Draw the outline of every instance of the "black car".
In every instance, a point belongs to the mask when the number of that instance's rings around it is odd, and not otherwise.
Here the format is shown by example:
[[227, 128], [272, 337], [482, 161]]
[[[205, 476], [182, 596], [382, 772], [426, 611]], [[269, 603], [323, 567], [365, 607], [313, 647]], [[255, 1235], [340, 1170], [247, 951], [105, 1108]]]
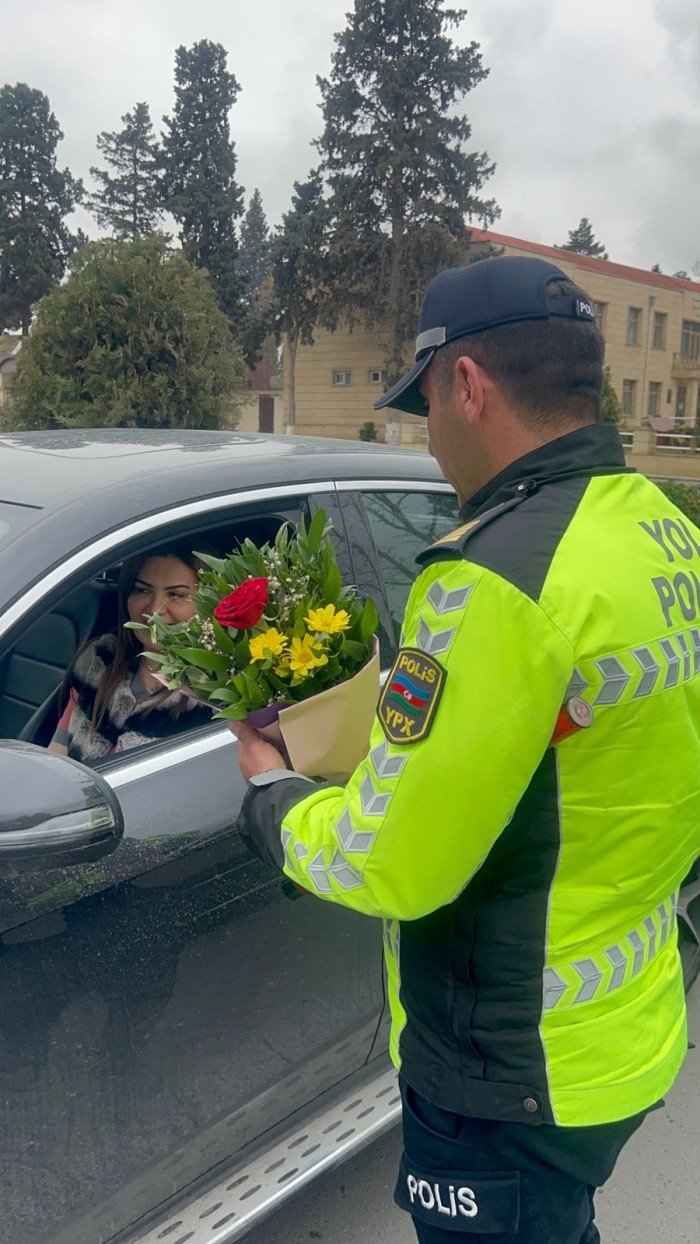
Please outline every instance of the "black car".
[[[391, 663], [418, 550], [456, 526], [457, 499], [429, 456], [343, 442], [226, 434], [120, 431], [39, 433], [0, 437], [0, 739], [0, 1017], [1, 1185], [0, 1244], [204, 1244], [229, 1244], [305, 1183], [376, 1136], [398, 1118], [398, 1093], [387, 1055], [380, 923], [297, 895], [248, 852], [234, 829], [243, 792], [233, 737], [224, 722], [211, 724], [80, 767], [44, 750], [57, 724], [60, 687], [72, 659], [87, 639], [115, 628], [116, 576], [124, 559], [175, 538], [224, 552], [245, 536], [261, 541], [323, 507], [332, 519], [341, 573], [380, 607], [382, 665]], [[680, 898], [688, 977], [700, 960], [691, 907], [700, 905], [697, 877]]]

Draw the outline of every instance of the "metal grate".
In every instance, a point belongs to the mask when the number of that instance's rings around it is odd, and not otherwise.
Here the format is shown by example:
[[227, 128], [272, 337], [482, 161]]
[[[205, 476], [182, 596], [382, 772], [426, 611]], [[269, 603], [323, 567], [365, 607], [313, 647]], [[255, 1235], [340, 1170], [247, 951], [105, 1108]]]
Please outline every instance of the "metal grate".
[[306, 1185], [326, 1171], [338, 1165], [390, 1128], [400, 1117], [400, 1100], [395, 1071], [384, 1073], [369, 1085], [337, 1103], [311, 1123], [259, 1156], [248, 1166], [234, 1175], [230, 1174], [206, 1195], [198, 1198], [181, 1212], [172, 1216], [136, 1240], [133, 1244], [232, 1244]]

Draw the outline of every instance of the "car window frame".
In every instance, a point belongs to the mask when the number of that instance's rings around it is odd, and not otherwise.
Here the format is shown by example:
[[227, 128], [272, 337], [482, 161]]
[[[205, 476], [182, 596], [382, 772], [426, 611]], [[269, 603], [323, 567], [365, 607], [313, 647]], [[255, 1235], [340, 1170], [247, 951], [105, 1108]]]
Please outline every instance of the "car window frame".
[[[0, 656], [14, 645], [19, 625], [31, 625], [38, 619], [49, 597], [55, 603], [89, 577], [91, 565], [95, 576], [105, 570], [105, 560], [111, 556], [119, 557], [124, 548], [146, 535], [150, 544], [159, 542], [159, 533], [182, 521], [201, 516], [214, 518], [218, 512], [227, 511], [233, 523], [233, 510], [268, 507], [285, 500], [298, 501], [300, 510], [307, 508], [313, 513], [313, 498], [336, 493], [333, 480], [294, 483], [221, 494], [176, 506], [139, 519], [103, 535], [96, 541], [77, 550], [59, 566], [53, 568], [40, 585], [32, 584], [18, 601], [12, 602], [0, 619]], [[235, 739], [226, 722], [212, 722], [168, 739], [149, 742], [141, 747], [99, 758], [90, 766], [101, 773], [115, 790], [132, 782], [168, 769], [179, 763], [235, 743]]]
[[299, 497], [309, 500], [315, 494], [332, 491], [335, 485], [332, 480], [293, 483], [220, 493], [141, 516], [129, 523], [102, 534], [98, 539], [76, 550], [68, 557], [45, 572], [39, 580], [33, 583], [0, 614], [0, 656], [4, 651], [7, 638], [20, 622], [28, 623], [35, 621], [34, 612], [49, 595], [62, 588], [66, 594], [85, 580], [84, 573], [91, 564], [95, 564], [95, 574], [99, 573], [107, 556], [141, 537], [153, 537], [153, 544], [157, 543], [157, 532], [175, 523], [196, 517], [207, 517], [222, 509]]
[[[212, 517], [218, 512], [295, 499], [307, 503], [312, 513], [320, 506], [323, 495], [338, 502], [332, 515], [335, 523], [342, 522], [341, 538], [346, 541], [354, 580], [365, 593], [379, 590], [388, 609], [381, 578], [379, 556], [362, 499], [362, 508], [376, 582], [375, 586], [357, 580], [343, 501], [343, 495], [382, 491], [455, 492], [446, 481], [432, 479], [378, 478], [325, 479], [228, 492], [186, 503], [139, 518], [100, 536], [96, 541], [73, 552], [65, 561], [48, 572], [40, 584], [34, 584], [0, 616], [0, 656], [19, 622], [34, 621], [41, 603], [62, 588], [67, 592], [84, 580], [86, 570], [93, 564], [97, 575], [104, 566], [105, 558], [144, 535], [157, 543], [158, 532], [182, 521], [197, 517]], [[100, 758], [94, 765], [114, 789], [171, 767], [180, 762], [235, 743], [235, 739], [226, 722], [209, 724], [166, 740], [153, 742], [131, 751]]]

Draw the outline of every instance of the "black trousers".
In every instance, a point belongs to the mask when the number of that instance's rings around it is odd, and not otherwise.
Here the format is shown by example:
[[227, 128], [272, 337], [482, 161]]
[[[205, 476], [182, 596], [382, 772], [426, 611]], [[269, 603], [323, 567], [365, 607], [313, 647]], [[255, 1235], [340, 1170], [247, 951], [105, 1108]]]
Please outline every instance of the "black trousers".
[[467, 1244], [599, 1244], [600, 1236], [594, 1222], [594, 1193], [610, 1177], [622, 1148], [644, 1120], [644, 1113], [620, 1122], [593, 1127], [571, 1128], [504, 1123], [467, 1117], [434, 1106], [402, 1081], [404, 1152], [395, 1193], [396, 1203], [411, 1214], [420, 1244], [449, 1244], [450, 1236], [462, 1236]]

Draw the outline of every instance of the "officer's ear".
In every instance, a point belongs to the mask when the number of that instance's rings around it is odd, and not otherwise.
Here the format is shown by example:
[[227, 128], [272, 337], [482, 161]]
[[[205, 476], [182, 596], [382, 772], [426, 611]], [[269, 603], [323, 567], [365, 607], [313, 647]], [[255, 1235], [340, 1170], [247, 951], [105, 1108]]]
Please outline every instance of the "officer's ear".
[[457, 360], [455, 371], [455, 395], [459, 413], [469, 424], [476, 424], [481, 421], [488, 399], [489, 393], [493, 386], [486, 372], [467, 354]]

